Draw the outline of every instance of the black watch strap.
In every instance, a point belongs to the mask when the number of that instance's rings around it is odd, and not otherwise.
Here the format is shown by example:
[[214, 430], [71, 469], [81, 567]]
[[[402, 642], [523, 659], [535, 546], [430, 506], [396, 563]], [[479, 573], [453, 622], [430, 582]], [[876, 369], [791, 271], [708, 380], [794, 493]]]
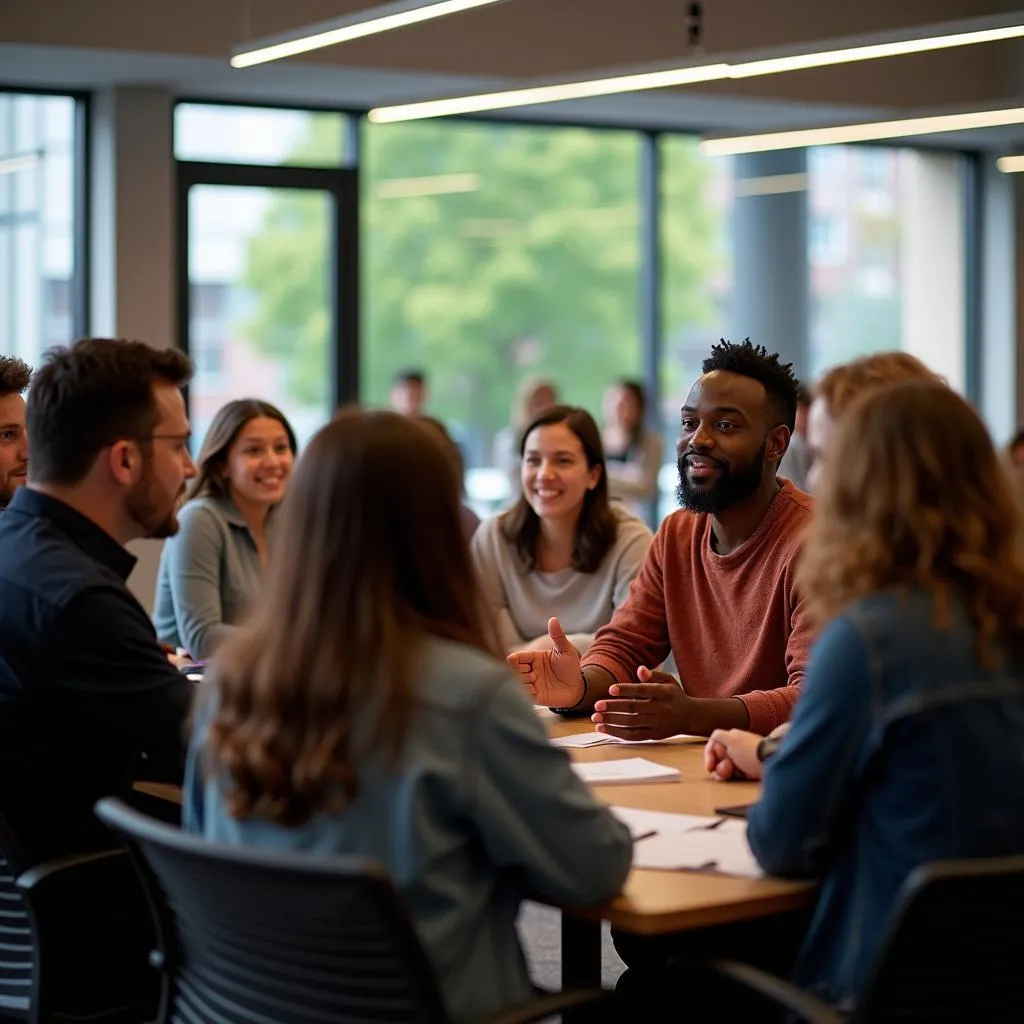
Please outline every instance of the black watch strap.
[[560, 715], [581, 715], [586, 713], [580, 707], [586, 699], [588, 690], [586, 676], [581, 673], [583, 685], [583, 691], [578, 701], [573, 706], [559, 707], [550, 707], [549, 710]]

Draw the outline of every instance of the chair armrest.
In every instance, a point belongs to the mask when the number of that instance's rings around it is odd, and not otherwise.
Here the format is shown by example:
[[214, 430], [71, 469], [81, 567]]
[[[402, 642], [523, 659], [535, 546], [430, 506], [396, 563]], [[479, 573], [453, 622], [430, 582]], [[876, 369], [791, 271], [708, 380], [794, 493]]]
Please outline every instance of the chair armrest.
[[24, 890], [35, 890], [61, 876], [61, 882], [67, 877], [64, 872], [73, 872], [81, 877], [75, 880], [79, 883], [86, 880], [85, 876], [94, 874], [98, 876], [106, 874], [111, 868], [105, 862], [128, 857], [126, 851], [119, 848], [91, 853], [68, 856], [40, 863], [22, 873], [16, 880], [18, 887]]
[[543, 994], [528, 1002], [512, 1009], [486, 1018], [482, 1024], [526, 1024], [572, 1009], [590, 1007], [594, 1009], [605, 1008], [610, 1005], [613, 999], [613, 992], [600, 989], [576, 989], [557, 993]]
[[761, 995], [767, 999], [788, 1009], [809, 1024], [844, 1024], [846, 1018], [819, 999], [794, 985], [760, 969], [747, 964], [728, 960], [713, 960], [701, 964], [705, 968]]
[[155, 926], [138, 872], [126, 849], [115, 849], [61, 858], [31, 867], [17, 878], [34, 923], [42, 984], [52, 1004], [79, 1010], [84, 1007], [130, 1004], [155, 1009], [160, 977], [148, 961], [156, 942]]

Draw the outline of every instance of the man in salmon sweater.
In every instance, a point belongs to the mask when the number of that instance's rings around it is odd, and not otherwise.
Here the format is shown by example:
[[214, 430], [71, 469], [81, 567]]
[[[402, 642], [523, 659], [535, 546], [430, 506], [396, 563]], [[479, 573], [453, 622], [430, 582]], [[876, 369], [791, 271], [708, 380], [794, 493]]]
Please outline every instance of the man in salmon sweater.
[[[554, 650], [517, 652], [507, 657], [535, 702], [569, 714], [591, 713], [599, 731], [627, 739], [657, 739], [681, 733], [708, 735], [715, 729], [741, 728], [765, 735], [789, 718], [802, 680], [812, 633], [792, 581], [802, 536], [811, 516], [811, 498], [776, 474], [794, 428], [798, 383], [789, 364], [748, 342], [721, 342], [713, 348], [681, 411], [681, 433], [677, 448], [681, 509], [664, 520], [628, 597], [581, 660], [555, 617], [548, 623]], [[681, 678], [655, 670], [672, 653]]]

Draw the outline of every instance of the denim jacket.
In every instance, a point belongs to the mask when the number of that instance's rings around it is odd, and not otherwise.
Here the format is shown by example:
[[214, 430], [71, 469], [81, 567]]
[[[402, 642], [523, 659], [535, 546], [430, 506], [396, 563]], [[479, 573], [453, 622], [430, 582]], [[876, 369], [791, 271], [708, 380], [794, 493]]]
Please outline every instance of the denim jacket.
[[761, 802], [750, 811], [748, 835], [753, 851], [768, 874], [823, 878], [821, 895], [797, 965], [796, 980], [844, 1010], [852, 1007], [870, 966], [900, 886], [916, 866], [939, 859], [1024, 853], [1024, 672], [1019, 662], [989, 671], [979, 667], [974, 651], [975, 633], [961, 604], [952, 605], [953, 628], [936, 629], [932, 595], [919, 591], [908, 594], [878, 593], [857, 602], [825, 629], [812, 650], [805, 686], [788, 735], [766, 768]]

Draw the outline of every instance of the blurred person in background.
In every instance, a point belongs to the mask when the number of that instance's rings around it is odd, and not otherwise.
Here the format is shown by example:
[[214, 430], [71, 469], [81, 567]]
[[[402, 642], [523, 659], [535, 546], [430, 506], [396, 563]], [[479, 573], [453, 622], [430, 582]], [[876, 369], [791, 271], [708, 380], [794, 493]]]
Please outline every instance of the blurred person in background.
[[6, 508], [13, 497], [16, 489], [26, 482], [27, 475], [28, 445], [25, 424], [25, 401], [23, 394], [29, 385], [32, 371], [30, 366], [15, 356], [0, 356], [0, 511]]
[[275, 543], [275, 508], [285, 496], [297, 448], [295, 435], [285, 416], [271, 404], [254, 398], [231, 401], [217, 412], [206, 435], [198, 461], [198, 474], [179, 513], [180, 527], [177, 535], [165, 543], [158, 570], [154, 619], [159, 639], [169, 647], [185, 649], [196, 660], [205, 660], [230, 631], [239, 624], [259, 594], [270, 547]]
[[505, 650], [552, 649], [547, 621], [557, 614], [571, 642], [581, 653], [590, 647], [597, 629], [606, 624], [628, 595], [630, 585], [644, 561], [654, 535], [645, 524], [620, 505], [609, 503], [607, 472], [600, 433], [591, 415], [581, 408], [554, 405], [527, 425], [521, 448], [521, 494], [513, 508], [482, 524], [473, 539], [472, 552], [484, 598], [497, 620], [500, 642]]
[[[943, 380], [917, 358], [905, 352], [893, 351], [866, 356], [827, 370], [814, 386], [807, 428], [807, 470], [812, 493], [816, 492], [819, 475], [827, 464], [837, 424], [856, 400], [875, 388], [905, 381], [924, 381], [942, 384]], [[708, 771], [720, 780], [761, 778], [765, 759], [773, 755], [788, 727], [788, 723], [766, 737], [741, 729], [717, 730], [710, 738], [705, 753], [705, 763]]]
[[455, 442], [444, 423], [433, 417], [422, 415], [416, 418], [418, 423], [426, 429], [441, 445], [451, 462], [459, 483], [459, 511], [464, 533], [467, 540], [471, 540], [480, 524], [480, 519], [472, 509], [464, 503], [465, 488], [464, 484], [465, 466], [461, 447]]
[[426, 376], [425, 372], [417, 368], [406, 368], [398, 372], [395, 376], [390, 395], [390, 402], [393, 410], [403, 415], [414, 417], [424, 414], [428, 396]]
[[195, 720], [184, 798], [184, 826], [214, 842], [323, 856], [356, 855], [378, 860], [395, 884], [434, 968], [449, 1015], [458, 1024], [498, 1014], [535, 996], [515, 926], [520, 903], [527, 895], [564, 905], [600, 904], [620, 892], [633, 856], [630, 833], [575, 775], [565, 752], [553, 746], [522, 689], [500, 659], [480, 596], [458, 512], [458, 482], [451, 461], [421, 426], [393, 413], [346, 409], [312, 439], [295, 471], [263, 597], [252, 621], [219, 652]]
[[603, 401], [603, 412], [605, 423], [603, 438], [607, 466], [610, 496], [625, 501], [635, 514], [643, 516], [647, 513], [647, 506], [658, 496], [658, 476], [661, 465], [662, 441], [659, 432], [646, 428], [647, 402], [645, 389], [641, 382], [622, 378], [606, 390]]
[[510, 424], [496, 435], [494, 443], [494, 463], [506, 474], [510, 487], [509, 494], [513, 501], [521, 493], [520, 470], [521, 446], [525, 429], [536, 417], [556, 404], [560, 400], [556, 383], [541, 377], [526, 377], [517, 387], [512, 403]]
[[809, 411], [811, 403], [811, 397], [806, 387], [802, 383], [798, 386], [797, 397], [797, 411], [794, 431], [788, 448], [779, 468], [779, 475], [790, 480], [799, 490], [808, 491], [807, 475], [810, 461], [807, 436]]
[[938, 381], [916, 380], [867, 390], [839, 422], [817, 485], [818, 502], [797, 579], [818, 634], [790, 731], [765, 768], [761, 798], [748, 812], [748, 841], [763, 869], [772, 876], [822, 879], [820, 896], [795, 969], [795, 980], [846, 1013], [851, 1012], [882, 938], [900, 887], [916, 867], [937, 860], [1024, 854], [1024, 818], [1019, 807], [1024, 778], [1024, 568], [1018, 546], [1019, 512], [984, 424], [968, 403]]

